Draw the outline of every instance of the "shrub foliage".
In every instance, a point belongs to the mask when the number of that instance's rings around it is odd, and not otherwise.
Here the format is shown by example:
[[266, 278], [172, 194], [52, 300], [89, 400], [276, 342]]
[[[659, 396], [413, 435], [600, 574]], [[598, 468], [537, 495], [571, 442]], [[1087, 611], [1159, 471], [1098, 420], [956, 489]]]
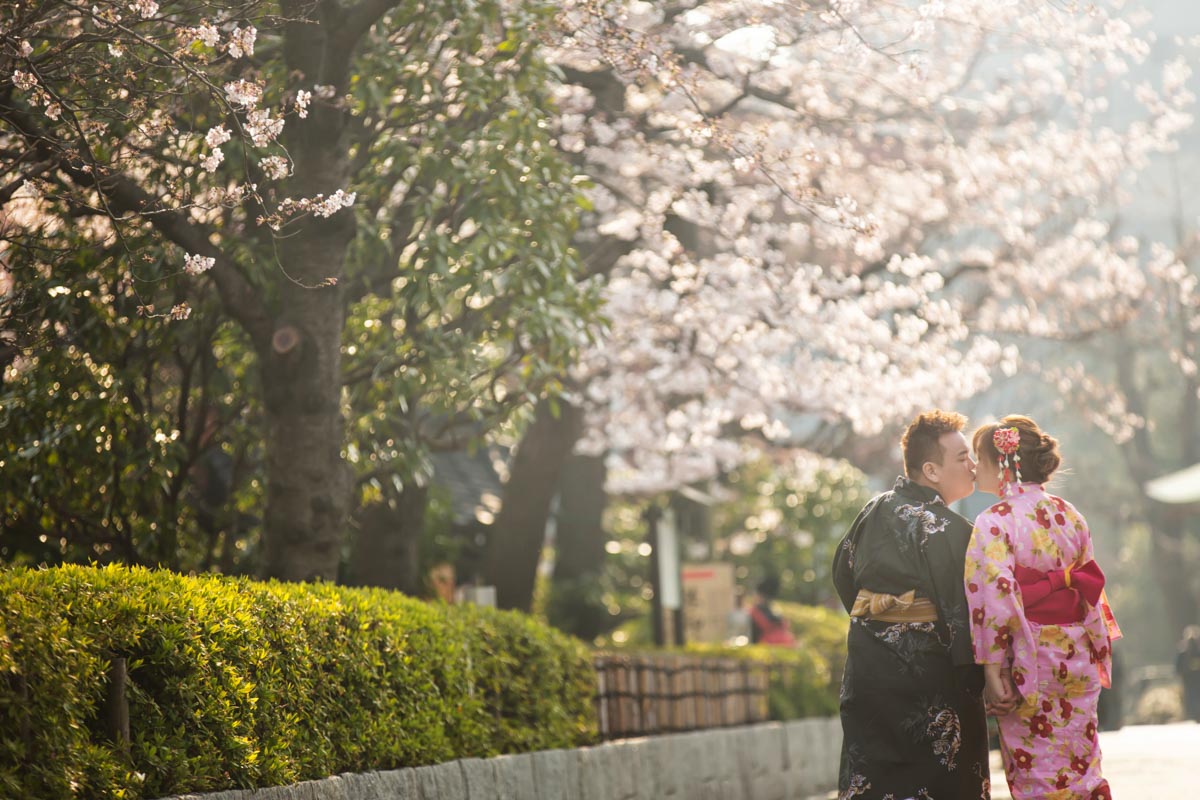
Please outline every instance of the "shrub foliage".
[[[580, 643], [519, 614], [482, 609], [431, 605], [394, 593], [317, 584], [287, 584], [215, 577], [189, 577], [138, 568], [65, 566], [48, 570], [0, 570], [0, 796], [35, 798], [137, 798], [283, 784], [335, 774], [427, 764], [456, 758], [587, 744], [596, 737], [592, 695], [595, 682], [588, 651]], [[105, 709], [111, 663], [126, 658], [129, 742], [112, 741]]]

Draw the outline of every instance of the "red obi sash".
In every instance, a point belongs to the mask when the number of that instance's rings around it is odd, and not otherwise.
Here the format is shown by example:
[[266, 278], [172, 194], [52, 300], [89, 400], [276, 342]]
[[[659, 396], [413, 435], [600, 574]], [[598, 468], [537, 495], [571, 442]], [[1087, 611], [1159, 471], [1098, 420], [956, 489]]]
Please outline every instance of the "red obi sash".
[[1089, 607], [1095, 606], [1100, 601], [1105, 582], [1104, 574], [1096, 562], [1092, 560], [1083, 565], [1045, 572], [1020, 566], [1014, 567], [1014, 576], [1020, 588], [1026, 619], [1039, 624], [1069, 624], [1083, 621]]

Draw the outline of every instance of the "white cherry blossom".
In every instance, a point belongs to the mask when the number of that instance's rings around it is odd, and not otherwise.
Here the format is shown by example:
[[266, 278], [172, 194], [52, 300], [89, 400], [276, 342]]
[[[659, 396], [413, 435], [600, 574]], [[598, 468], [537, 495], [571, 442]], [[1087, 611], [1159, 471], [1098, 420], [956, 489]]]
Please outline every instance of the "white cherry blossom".
[[234, 59], [253, 55], [255, 42], [257, 37], [257, 31], [252, 25], [243, 28], [235, 24], [230, 32], [226, 47], [228, 54]]
[[263, 89], [261, 85], [242, 79], [224, 84], [224, 88], [228, 101], [239, 108], [254, 109], [262, 99]]
[[203, 273], [212, 268], [215, 264], [215, 258], [202, 256], [197, 254], [185, 254], [185, 263], [184, 270], [187, 274], [195, 276]]
[[560, 143], [592, 181], [581, 249], [622, 253], [606, 270], [607, 327], [573, 372], [589, 417], [581, 450], [608, 454], [610, 491], [652, 492], [711, 477], [762, 447], [805, 447], [805, 431], [825, 421], [871, 435], [925, 407], [952, 404], [987, 387], [995, 371], [1015, 368], [1014, 331], [1061, 337], [1094, 324], [1118, 324], [1148, 292], [1137, 249], [1121, 245], [1095, 214], [1154, 153], [1169, 150], [1192, 119], [1186, 62], [1169, 62], [1161, 79], [1127, 99], [1141, 108], [1132, 123], [1118, 125], [1104, 112], [1110, 93], [1121, 89], [1099, 70], [1121, 77], [1149, 51], [1133, 23], [1106, 9], [1023, 0], [929, 0], [916, 4], [831, 3], [825, 11], [760, 2], [711, 2], [668, 18], [652, 3], [576, 1], [565, 5], [554, 57], [570, 82], [554, 92], [560, 108]]

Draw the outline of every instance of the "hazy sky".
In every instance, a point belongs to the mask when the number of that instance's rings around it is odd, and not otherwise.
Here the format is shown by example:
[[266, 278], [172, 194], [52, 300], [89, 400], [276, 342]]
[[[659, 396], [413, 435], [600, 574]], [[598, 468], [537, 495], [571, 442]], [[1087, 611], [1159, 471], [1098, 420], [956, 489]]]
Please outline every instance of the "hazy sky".
[[[1139, 183], [1139, 199], [1123, 215], [1130, 225], [1136, 225], [1142, 235], [1168, 236], [1173, 222], [1175, 189], [1172, 171], [1177, 171], [1184, 207], [1184, 218], [1198, 228], [1197, 217], [1200, 213], [1200, 198], [1190, 191], [1200, 180], [1200, 125], [1195, 124], [1180, 138], [1180, 151], [1171, 157], [1159, 159]], [[1160, 76], [1162, 67], [1167, 61], [1185, 53], [1190, 55], [1189, 62], [1194, 69], [1200, 70], [1200, 41], [1190, 48], [1186, 44], [1187, 40], [1200, 36], [1200, 4], [1178, 0], [1141, 0], [1141, 5], [1153, 14], [1150, 29], [1158, 35], [1152, 53], [1141, 72], [1130, 77], [1135, 83]], [[1200, 96], [1200, 72], [1193, 75], [1189, 83], [1192, 92]], [[1193, 114], [1200, 115], [1200, 109], [1193, 108]], [[1179, 38], [1186, 42], [1182, 47], [1178, 42]], [[1119, 105], [1114, 104], [1114, 111], [1119, 111]]]

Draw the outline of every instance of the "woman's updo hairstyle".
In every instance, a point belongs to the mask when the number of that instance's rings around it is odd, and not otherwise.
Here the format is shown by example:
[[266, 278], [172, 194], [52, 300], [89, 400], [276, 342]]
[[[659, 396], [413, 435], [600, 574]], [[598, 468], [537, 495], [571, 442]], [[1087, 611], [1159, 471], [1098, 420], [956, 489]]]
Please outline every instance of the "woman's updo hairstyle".
[[1062, 463], [1056, 439], [1042, 431], [1034, 420], [1024, 415], [1007, 415], [998, 422], [982, 425], [974, 433], [972, 443], [977, 460], [989, 459], [994, 465], [1001, 456], [993, 441], [994, 431], [1004, 428], [1016, 428], [1019, 434], [1019, 444], [1017, 452], [1020, 457], [1019, 466], [1023, 482], [1046, 483]]

